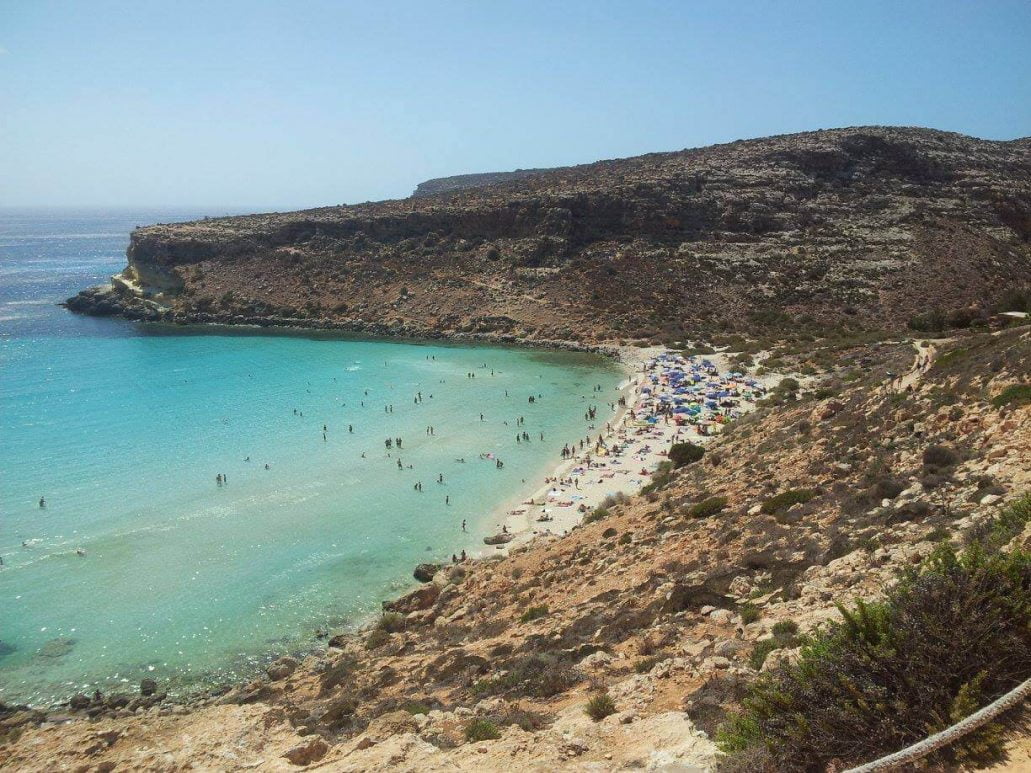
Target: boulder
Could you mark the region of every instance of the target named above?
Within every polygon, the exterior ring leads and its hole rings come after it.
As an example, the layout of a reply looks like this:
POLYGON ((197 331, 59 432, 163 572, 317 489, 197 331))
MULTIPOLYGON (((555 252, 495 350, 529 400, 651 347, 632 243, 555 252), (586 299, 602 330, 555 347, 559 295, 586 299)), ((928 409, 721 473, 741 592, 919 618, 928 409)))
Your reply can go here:
POLYGON ((329 747, 325 740, 316 735, 286 751, 282 756, 294 765, 305 766, 322 759, 328 751, 329 747))
POLYGON ((157 690, 157 684, 155 680, 150 678, 146 678, 140 681, 140 694, 143 696, 151 696, 155 694, 157 690))
POLYGON ((431 582, 434 576, 437 572, 441 568, 439 564, 427 563, 422 563, 417 566, 413 573, 413 577, 420 582, 427 583, 431 582))
POLYGON ((286 656, 278 659, 267 667, 266 672, 270 680, 275 681, 284 679, 292 675, 299 665, 299 662, 294 658, 286 656))
POLYGON ((484 538, 483 541, 485 545, 502 545, 512 541, 515 537, 515 535, 510 533, 500 533, 484 538))
POLYGON ((429 583, 394 601, 384 603, 383 607, 387 611, 401 612, 405 614, 430 609, 440 596, 441 590, 437 584, 429 583))
POLYGON ((79 693, 72 696, 68 703, 69 707, 75 710, 82 710, 88 708, 91 704, 90 698, 81 693, 79 693))

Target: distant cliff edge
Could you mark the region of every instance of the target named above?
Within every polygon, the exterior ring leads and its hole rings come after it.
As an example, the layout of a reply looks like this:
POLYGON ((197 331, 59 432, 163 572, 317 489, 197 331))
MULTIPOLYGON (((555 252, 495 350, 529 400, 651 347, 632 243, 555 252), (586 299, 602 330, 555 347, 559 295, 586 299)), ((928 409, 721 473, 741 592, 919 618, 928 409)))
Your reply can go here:
POLYGON ((490 185, 518 180, 535 174, 552 171, 552 169, 519 169, 509 172, 479 173, 460 175, 431 179, 418 184, 412 195, 416 197, 427 196, 472 188, 479 188, 490 185))

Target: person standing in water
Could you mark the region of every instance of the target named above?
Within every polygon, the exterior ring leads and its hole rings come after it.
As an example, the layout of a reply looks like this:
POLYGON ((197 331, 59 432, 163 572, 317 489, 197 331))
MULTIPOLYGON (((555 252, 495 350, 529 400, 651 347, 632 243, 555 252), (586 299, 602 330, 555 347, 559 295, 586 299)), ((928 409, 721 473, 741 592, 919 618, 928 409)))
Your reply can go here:
POLYGON ((46 505, 44 496, 41 496, 39 500, 39 508, 41 509, 45 509, 46 505))

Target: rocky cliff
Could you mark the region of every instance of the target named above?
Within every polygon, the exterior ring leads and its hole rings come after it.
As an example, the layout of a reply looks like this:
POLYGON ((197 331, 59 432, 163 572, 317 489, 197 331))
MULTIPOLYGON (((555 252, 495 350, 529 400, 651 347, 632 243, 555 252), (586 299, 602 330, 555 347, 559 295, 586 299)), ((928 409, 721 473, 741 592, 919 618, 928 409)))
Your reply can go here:
POLYGON ((132 233, 127 268, 111 288, 89 290, 68 302, 72 310, 156 320, 305 325, 404 335, 474 336, 539 341, 681 340, 718 331, 806 325, 821 329, 847 326, 894 328, 931 309, 963 318, 995 305, 1006 290, 1031 283, 1031 140, 996 142, 925 129, 866 127, 795 134, 539 172, 524 177, 394 201, 150 226, 132 233))

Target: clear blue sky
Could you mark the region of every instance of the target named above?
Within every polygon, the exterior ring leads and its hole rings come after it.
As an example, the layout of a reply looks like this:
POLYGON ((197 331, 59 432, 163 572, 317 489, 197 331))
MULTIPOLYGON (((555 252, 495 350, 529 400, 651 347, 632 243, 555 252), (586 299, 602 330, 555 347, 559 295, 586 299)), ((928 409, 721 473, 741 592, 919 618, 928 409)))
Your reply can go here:
POLYGON ((288 208, 406 196, 422 179, 459 173, 569 164, 801 130, 868 124, 921 125, 1002 140, 1031 134, 1031 0, 689 2, 605 1, 336 2, 186 1, 67 2, 0 0, 0 205, 197 205, 217 207, 288 208))

